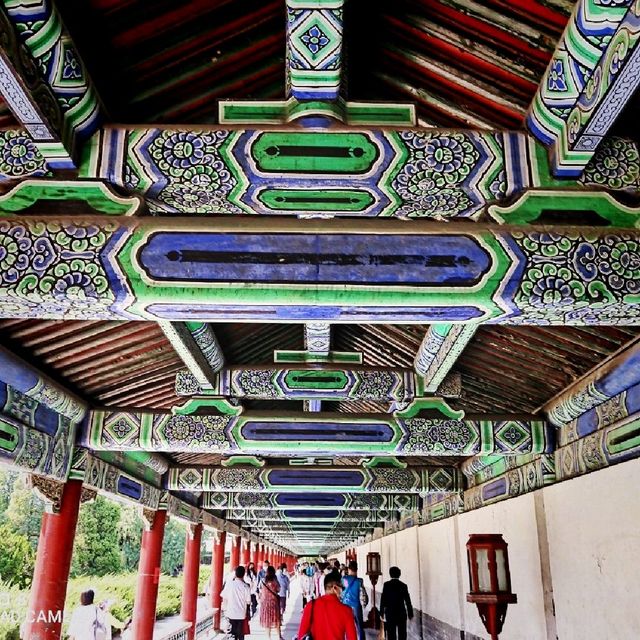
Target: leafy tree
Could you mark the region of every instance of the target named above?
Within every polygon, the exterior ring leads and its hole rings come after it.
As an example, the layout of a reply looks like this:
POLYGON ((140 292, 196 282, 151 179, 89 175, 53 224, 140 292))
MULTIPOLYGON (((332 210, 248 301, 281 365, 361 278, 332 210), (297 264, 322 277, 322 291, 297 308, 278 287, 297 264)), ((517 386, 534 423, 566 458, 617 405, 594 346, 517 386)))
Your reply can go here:
POLYGON ((122 505, 121 509, 120 520, 118 524, 118 529, 119 541, 122 557, 122 567, 124 571, 136 571, 139 563, 143 524, 142 520, 138 514, 135 507, 122 505))
POLYGON ((0 518, 4 518, 9 505, 10 500, 13 487, 17 474, 16 472, 6 467, 0 466, 0 518))
POLYGON ((186 539, 186 529, 184 525, 175 520, 171 519, 165 526, 161 567, 162 571, 170 575, 175 567, 183 564, 186 539))
POLYGON ((25 536, 35 551, 39 538, 42 515, 44 508, 44 502, 34 494, 32 490, 25 485, 23 476, 17 474, 12 474, 14 475, 10 498, 5 515, 7 524, 10 524, 13 531, 25 536))
POLYGON ((120 519, 121 506, 99 495, 94 502, 82 506, 79 518, 72 565, 72 575, 84 575, 101 576, 111 573, 118 573, 122 567, 119 543, 118 523, 120 519))
POLYGON ((35 562, 35 553, 26 536, 14 532, 10 524, 2 524, 0 528, 0 576, 4 582, 23 589, 28 587, 31 583, 35 562))

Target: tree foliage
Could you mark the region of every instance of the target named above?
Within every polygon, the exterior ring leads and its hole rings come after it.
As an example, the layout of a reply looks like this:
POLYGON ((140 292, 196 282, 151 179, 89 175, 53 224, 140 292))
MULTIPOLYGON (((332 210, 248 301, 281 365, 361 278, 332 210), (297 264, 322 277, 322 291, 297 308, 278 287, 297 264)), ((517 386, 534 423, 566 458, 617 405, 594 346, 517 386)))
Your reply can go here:
POLYGON ((31 583, 35 562, 35 553, 26 536, 14 531, 10 524, 2 524, 0 528, 0 577, 5 583, 21 588, 27 588, 31 583))
POLYGON ((175 567, 183 564, 186 539, 186 529, 185 525, 171 518, 165 527, 161 568, 164 573, 171 575, 175 567))
POLYGON ((119 535, 117 525, 120 519, 120 506, 99 495, 94 502, 82 505, 79 518, 72 563, 72 576, 83 575, 101 576, 111 573, 118 573, 122 568, 122 562, 119 544, 119 535))

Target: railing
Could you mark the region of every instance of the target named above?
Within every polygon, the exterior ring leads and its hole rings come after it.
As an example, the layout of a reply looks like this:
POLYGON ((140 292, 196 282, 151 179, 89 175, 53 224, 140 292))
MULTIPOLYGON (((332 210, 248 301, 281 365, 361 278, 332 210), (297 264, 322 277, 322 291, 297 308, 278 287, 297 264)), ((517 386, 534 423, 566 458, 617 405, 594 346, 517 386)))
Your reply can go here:
POLYGON ((154 633, 154 640, 187 640, 187 632, 191 626, 191 623, 186 623, 182 628, 171 631, 169 635, 158 637, 154 633))
POLYGON ((196 625, 196 635, 195 633, 197 639, 201 638, 203 639, 208 638, 213 631, 213 625, 214 611, 208 611, 203 618, 202 616, 197 622, 196 625))

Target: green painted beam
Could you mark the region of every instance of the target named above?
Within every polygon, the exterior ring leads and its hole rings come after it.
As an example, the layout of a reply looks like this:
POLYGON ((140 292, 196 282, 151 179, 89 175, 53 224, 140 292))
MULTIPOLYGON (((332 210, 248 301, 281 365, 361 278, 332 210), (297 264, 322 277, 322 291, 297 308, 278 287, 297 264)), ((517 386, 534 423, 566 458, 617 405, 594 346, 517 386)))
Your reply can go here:
MULTIPOLYGON (((485 419, 465 419, 462 412, 454 412, 442 401, 431 400, 414 403, 404 413, 363 415, 340 413, 241 413, 237 408, 229 407, 234 414, 213 415, 150 413, 104 410, 92 412, 87 431, 82 438, 85 445, 95 450, 137 450, 157 452, 178 452, 252 455, 285 454, 299 456, 336 455, 437 455, 460 456, 502 454, 543 453, 552 451, 554 445, 553 430, 546 422, 534 419, 525 420, 508 416, 485 419), (419 413, 422 409, 439 411, 442 417, 422 418, 419 413)), ((207 407, 196 403, 190 406, 189 410, 207 407)))
POLYGON ((265 492, 283 494, 308 491, 330 493, 409 493, 424 494, 457 491, 462 487, 460 474, 455 467, 438 466, 397 468, 393 467, 380 467, 370 468, 339 466, 335 467, 309 468, 302 467, 226 468, 195 467, 172 468, 168 473, 165 487, 171 490, 200 492, 205 491, 217 492, 226 491, 253 493, 265 492))
POLYGON ((330 317, 340 321, 423 322, 436 319, 440 322, 529 324, 543 322, 552 325, 634 325, 640 322, 640 272, 630 267, 640 245, 640 230, 554 226, 550 236, 546 227, 502 227, 479 225, 398 224, 388 221, 343 220, 334 225, 331 221, 251 219, 239 228, 236 221, 228 218, 211 220, 109 217, 87 219, 28 216, 3 220, 0 232, 8 236, 23 234, 19 271, 14 278, 9 265, 0 265, 0 314, 4 317, 39 317, 59 319, 198 321, 236 319, 295 321, 330 317), (33 247, 47 243, 46 260, 33 247), (585 267, 581 255, 593 256, 593 265, 585 267), (340 244, 340 264, 335 264, 334 248, 340 244), (69 287, 69 279, 83 283, 69 287))

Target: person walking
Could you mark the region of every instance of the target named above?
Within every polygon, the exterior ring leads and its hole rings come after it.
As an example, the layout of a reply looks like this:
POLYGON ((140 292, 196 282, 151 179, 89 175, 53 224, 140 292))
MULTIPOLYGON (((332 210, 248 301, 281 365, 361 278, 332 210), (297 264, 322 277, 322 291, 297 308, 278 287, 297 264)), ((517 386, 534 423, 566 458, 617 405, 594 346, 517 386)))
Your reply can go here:
POLYGON ((69 627, 67 632, 70 640, 106 640, 111 635, 107 636, 107 624, 104 609, 94 604, 94 591, 90 589, 80 594, 80 605, 73 612, 70 621, 69 627))
POLYGON ((221 594, 224 603, 225 613, 231 624, 231 636, 236 640, 244 640, 245 636, 244 631, 244 622, 248 615, 248 608, 251 604, 250 591, 250 587, 245 581, 245 568, 239 565, 235 570, 234 579, 227 582, 221 594))
POLYGON ((286 564, 282 563, 276 573, 276 576, 280 587, 279 591, 280 605, 280 610, 281 616, 283 616, 286 608, 287 599, 290 592, 290 580, 286 570, 286 564))
POLYGON ((245 582, 249 585, 250 589, 251 605, 251 617, 254 616, 257 609, 258 577, 256 572, 254 563, 250 562, 247 566, 245 577, 245 582))
POLYGON ((380 604, 380 614, 384 621, 386 631, 388 640, 407 640, 407 619, 411 620, 413 617, 413 609, 407 585, 399 579, 401 575, 401 570, 395 566, 389 569, 390 580, 384 583, 382 593, 380 604))
POLYGON ((303 563, 300 575, 300 587, 302 595, 302 605, 303 609, 309 601, 313 600, 315 593, 313 575, 313 568, 307 562, 303 563))
POLYGON ((279 595, 280 589, 280 585, 276 576, 275 568, 272 566, 268 566, 259 596, 260 604, 260 624, 267 632, 267 637, 271 639, 273 629, 277 631, 276 640, 281 639, 281 622, 280 599, 279 595))
POLYGON ((260 591, 265 580, 267 571, 269 566, 270 566, 268 561, 264 560, 262 563, 262 567, 259 570, 257 574, 258 581, 257 586, 258 591, 260 591))
POLYGON ((305 606, 299 628, 297 638, 303 638, 310 633, 313 638, 319 640, 357 640, 357 633, 352 609, 339 601, 343 590, 338 573, 330 573, 324 577, 324 595, 310 602, 305 606))
POLYGON ((356 561, 350 561, 348 567, 348 575, 342 578, 343 593, 342 594, 342 602, 352 608, 358 634, 358 640, 365 640, 363 613, 363 607, 366 607, 368 603, 368 598, 365 587, 362 579, 357 576, 358 566, 356 561))

